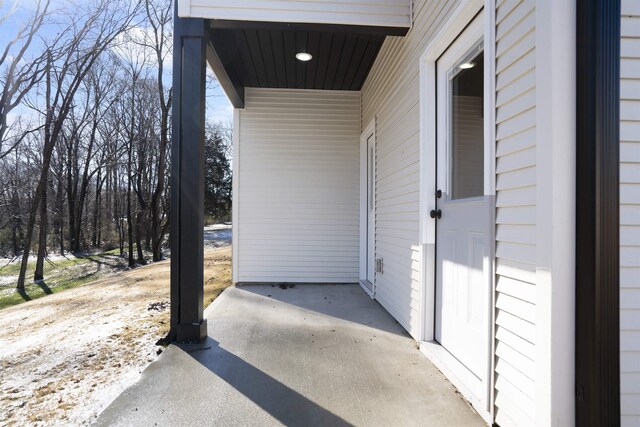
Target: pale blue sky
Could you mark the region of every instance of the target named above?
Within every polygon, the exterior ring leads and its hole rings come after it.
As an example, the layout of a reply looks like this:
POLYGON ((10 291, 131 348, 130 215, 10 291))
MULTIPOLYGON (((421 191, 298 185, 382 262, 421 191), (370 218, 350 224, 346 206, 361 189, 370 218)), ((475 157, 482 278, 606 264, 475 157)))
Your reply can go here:
MULTIPOLYGON (((3 17, 15 7, 15 11, 8 19, 4 21, 0 27, 0 46, 4 47, 15 35, 18 30, 29 18, 35 11, 36 0, 0 0, 0 17, 3 17)), ((230 122, 232 117, 232 108, 222 89, 218 86, 207 93, 207 109, 206 114, 208 120, 230 122)), ((68 9, 71 2, 67 0, 52 0, 50 8, 51 11, 50 18, 52 22, 42 28, 39 35, 45 40, 54 38, 60 27, 55 22, 55 11, 68 9)), ((31 48, 35 53, 40 49, 43 43, 41 40, 34 40, 31 48)), ((13 114, 31 114, 30 110, 23 107, 18 107, 13 114)), ((170 82, 171 69, 170 58, 168 58, 166 80, 170 82)), ((74 0, 85 6, 90 4, 90 0, 74 0)), ((30 55, 28 50, 25 60, 28 60, 30 55)))

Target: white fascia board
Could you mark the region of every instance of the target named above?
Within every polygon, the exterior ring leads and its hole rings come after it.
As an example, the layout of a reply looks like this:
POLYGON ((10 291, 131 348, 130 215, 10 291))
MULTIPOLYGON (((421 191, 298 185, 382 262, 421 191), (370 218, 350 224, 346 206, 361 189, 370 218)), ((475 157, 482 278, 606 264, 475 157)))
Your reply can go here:
POLYGON ((178 16, 183 17, 212 19, 219 20, 266 22, 299 23, 389 27, 410 28, 411 24, 411 13, 412 6, 410 0, 388 0, 384 1, 360 0, 352 0, 348 2, 339 2, 322 0, 310 1, 301 1, 283 0, 277 1, 255 0, 245 0, 241 2, 234 0, 178 0, 178 16))
POLYGON ((191 4, 191 0, 176 0, 177 2, 177 6, 178 16, 181 17, 190 17, 191 10, 190 9, 191 4))

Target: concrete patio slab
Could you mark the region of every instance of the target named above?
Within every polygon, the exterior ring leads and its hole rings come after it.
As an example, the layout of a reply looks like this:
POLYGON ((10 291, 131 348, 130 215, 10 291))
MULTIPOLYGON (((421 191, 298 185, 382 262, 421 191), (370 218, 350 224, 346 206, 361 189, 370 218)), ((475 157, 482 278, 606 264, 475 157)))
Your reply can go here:
POLYGON ((144 371, 140 380, 121 395, 98 418, 97 425, 324 425, 409 426, 481 426, 486 425, 445 378, 416 348, 416 344, 391 316, 356 285, 299 285, 293 288, 252 285, 227 289, 205 312, 209 327, 209 336, 204 343, 196 345, 172 345, 144 371))

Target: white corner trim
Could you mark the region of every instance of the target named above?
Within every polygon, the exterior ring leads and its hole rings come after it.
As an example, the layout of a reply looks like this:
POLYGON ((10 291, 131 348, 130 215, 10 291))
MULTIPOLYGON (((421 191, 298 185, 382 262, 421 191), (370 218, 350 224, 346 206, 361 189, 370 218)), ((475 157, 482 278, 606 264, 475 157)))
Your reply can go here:
POLYGON ((239 229, 239 188, 240 172, 239 168, 240 162, 240 110, 234 107, 233 112, 233 118, 232 147, 233 152, 232 165, 232 282, 237 283, 239 279, 239 229))
POLYGON ((554 425, 573 426, 575 422, 574 412, 575 398, 574 386, 575 370, 575 194, 576 93, 575 58, 576 50, 575 27, 576 5, 575 1, 536 1, 535 17, 536 35, 536 62, 535 66, 536 92, 536 352, 535 399, 536 425, 554 425))
POLYGON ((485 195, 493 196, 494 205, 489 216, 491 235, 489 250, 490 256, 488 262, 489 266, 488 281, 490 313, 487 319, 487 326, 490 330, 488 347, 489 357, 487 390, 490 419, 492 424, 495 419, 495 363, 496 329, 495 324, 496 318, 496 282, 495 278, 496 266, 496 211, 495 207, 496 167, 496 156, 495 152, 496 144, 496 80, 495 76, 496 40, 496 0, 485 0, 484 10, 485 24, 485 76, 491 76, 485 79, 485 120, 484 139, 493 143, 485 144, 485 158, 485 195))

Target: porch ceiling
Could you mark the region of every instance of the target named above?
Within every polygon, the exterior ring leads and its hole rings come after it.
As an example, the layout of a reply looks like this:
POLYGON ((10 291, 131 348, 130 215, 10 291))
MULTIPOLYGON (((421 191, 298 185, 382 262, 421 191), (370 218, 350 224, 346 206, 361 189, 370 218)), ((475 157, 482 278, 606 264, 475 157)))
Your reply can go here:
POLYGON ((385 38, 387 29, 366 27, 303 24, 245 23, 218 21, 210 21, 211 31, 209 62, 234 106, 242 108, 244 87, 344 90, 360 90, 385 38), (299 51, 312 54, 312 59, 307 62, 298 61, 295 56, 299 51))

